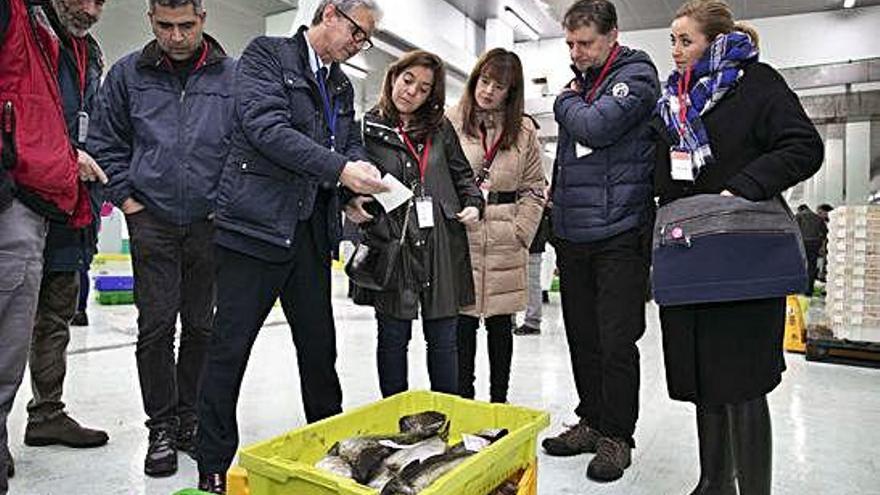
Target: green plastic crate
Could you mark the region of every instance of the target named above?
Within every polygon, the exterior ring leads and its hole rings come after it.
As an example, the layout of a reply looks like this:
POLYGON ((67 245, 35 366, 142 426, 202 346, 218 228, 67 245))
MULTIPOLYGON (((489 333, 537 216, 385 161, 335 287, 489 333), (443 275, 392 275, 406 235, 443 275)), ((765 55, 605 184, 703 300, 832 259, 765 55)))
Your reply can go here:
POLYGON ((314 467, 336 441, 353 436, 398 432, 398 419, 402 416, 429 410, 444 412, 451 421, 449 444, 459 443, 462 433, 471 433, 488 428, 508 428, 507 436, 469 459, 426 489, 419 495, 487 495, 520 468, 526 468, 536 457, 537 434, 549 425, 549 415, 544 412, 511 405, 486 403, 463 399, 456 396, 424 391, 409 391, 290 432, 284 435, 246 447, 239 452, 240 465, 247 469, 250 495, 376 495, 377 491, 314 467))
POLYGON ((109 305, 134 304, 134 298, 133 291, 96 291, 96 299, 100 305, 109 305))

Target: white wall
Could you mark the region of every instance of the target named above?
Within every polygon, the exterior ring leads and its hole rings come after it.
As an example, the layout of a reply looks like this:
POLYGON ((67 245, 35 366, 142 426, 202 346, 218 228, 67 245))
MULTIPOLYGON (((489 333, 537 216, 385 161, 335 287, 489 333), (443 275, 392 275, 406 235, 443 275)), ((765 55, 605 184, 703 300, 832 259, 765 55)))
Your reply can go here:
MULTIPOLYGON (((107 68, 125 54, 140 49, 153 38, 146 14, 146 1, 107 1, 101 19, 92 31, 102 47, 107 68)), ((206 1, 207 18, 205 32, 217 38, 226 51, 233 56, 238 56, 253 37, 263 34, 265 27, 265 22, 263 17, 226 4, 221 5, 206 1)))
MULTIPOLYGON (((750 20, 758 30, 760 37, 761 58, 777 68, 783 68, 839 62, 880 56, 880 6, 750 20)), ((551 90, 555 91, 572 78, 567 48, 562 37, 536 42, 517 43, 516 49, 523 60, 527 80, 537 77, 547 77, 551 90)), ((621 33, 621 42, 626 45, 646 51, 655 62, 664 80, 672 66, 668 28, 621 33)), ((530 96, 537 96, 537 88, 531 88, 530 96)))

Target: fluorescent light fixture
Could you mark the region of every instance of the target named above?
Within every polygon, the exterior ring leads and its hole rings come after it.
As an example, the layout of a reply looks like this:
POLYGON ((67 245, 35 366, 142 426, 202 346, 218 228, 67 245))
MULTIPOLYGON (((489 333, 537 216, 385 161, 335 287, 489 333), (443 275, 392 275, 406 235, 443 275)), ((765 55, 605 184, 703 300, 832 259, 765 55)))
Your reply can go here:
POLYGON ((854 7, 856 3, 856 0, 844 0, 843 4, 843 8, 849 9, 854 7))
POLYGON ((534 41, 538 41, 540 37, 539 33, 521 16, 510 6, 504 6, 502 16, 509 25, 515 29, 519 27, 528 37, 534 41))
POLYGON ((348 75, 355 78, 360 79, 365 79, 369 75, 368 71, 360 67, 347 62, 342 62, 341 65, 342 70, 348 75))

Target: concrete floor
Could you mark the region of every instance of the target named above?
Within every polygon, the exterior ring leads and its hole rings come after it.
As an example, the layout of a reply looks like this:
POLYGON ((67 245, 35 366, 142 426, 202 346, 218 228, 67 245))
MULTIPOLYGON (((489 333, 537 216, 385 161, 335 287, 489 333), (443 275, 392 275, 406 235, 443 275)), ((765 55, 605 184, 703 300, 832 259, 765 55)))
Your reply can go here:
MULTIPOLYGON (((135 308, 92 305, 88 311, 93 326, 73 329, 65 396, 70 414, 85 425, 108 429, 110 444, 90 452, 57 447, 28 448, 22 444, 25 421, 25 405, 31 394, 26 378, 9 421, 10 443, 18 474, 11 481, 10 494, 51 495, 169 494, 194 485, 196 470, 194 462, 181 453, 179 474, 165 479, 149 479, 142 472, 147 439, 134 358, 135 308)), ((805 362, 802 356, 788 355, 788 368, 782 384, 769 398, 774 422, 774 493, 796 495, 823 494, 880 494, 880 371, 805 362)), ((698 475, 695 427, 692 405, 670 401, 666 392, 656 307, 650 304, 648 330, 640 345, 642 356, 641 416, 637 429, 633 465, 619 482, 601 485, 584 478, 588 456, 560 459, 539 454, 539 490, 540 494, 673 495, 689 493, 698 475)), ((239 416, 244 444, 275 436, 304 424, 292 341, 280 311, 274 311, 256 344, 243 387, 239 416)), ((575 394, 556 293, 546 307, 543 335, 516 338, 510 402, 551 412, 552 425, 541 437, 557 432, 563 424, 574 422, 575 394)), ((344 297, 346 280, 337 273, 334 292, 339 342, 339 368, 347 409, 380 398, 375 370, 375 326, 371 310, 353 305, 344 297)), ((428 388, 422 338, 417 331, 411 350, 411 388, 428 388)), ((486 399, 488 366, 482 346, 478 366, 478 394, 486 399)))

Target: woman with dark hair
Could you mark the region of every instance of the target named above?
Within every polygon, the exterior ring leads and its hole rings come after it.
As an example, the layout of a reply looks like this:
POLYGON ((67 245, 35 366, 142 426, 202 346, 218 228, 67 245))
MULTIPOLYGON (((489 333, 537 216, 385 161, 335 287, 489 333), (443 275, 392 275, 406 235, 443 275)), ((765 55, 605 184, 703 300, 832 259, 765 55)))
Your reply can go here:
POLYGON ((527 301, 527 277, 528 249, 540 221, 543 209, 545 180, 542 168, 540 146, 534 124, 523 114, 524 98, 523 73, 520 59, 513 53, 497 47, 483 55, 474 68, 458 105, 449 110, 448 115, 455 129, 487 204, 483 220, 467 228, 475 289, 475 304, 463 308, 458 320, 459 393, 465 398, 475 397, 474 374, 477 334, 481 317, 487 329, 490 370, 490 401, 506 403, 511 365, 513 342, 513 314, 525 309, 527 301))
POLYGON ((404 55, 387 69, 379 103, 363 117, 364 142, 370 161, 384 173, 390 174, 413 191, 414 197, 388 213, 369 197, 356 197, 347 204, 346 215, 361 226, 366 246, 377 249, 395 249, 396 255, 390 256, 393 271, 389 281, 379 291, 356 286, 355 302, 374 306, 378 325, 377 360, 381 392, 385 397, 407 390, 407 352, 412 322, 421 315, 427 348, 428 369, 432 390, 454 394, 458 393, 456 327, 459 307, 474 303, 474 291, 465 225, 479 221, 483 207, 483 201, 452 125, 444 116, 445 88, 445 70, 439 56, 423 51, 414 51, 404 55))
MULTIPOLYGON (((655 123, 662 140, 657 150, 656 189, 661 205, 696 194, 735 195, 751 201, 769 200, 817 172, 823 158, 822 140, 798 100, 778 72, 758 60, 757 32, 734 21, 730 7, 721 0, 690 0, 679 8, 671 27, 672 55, 676 66, 666 84, 655 123)), ((739 495, 762 495, 771 493, 772 450, 770 418, 766 395, 778 386, 785 366, 782 347, 785 318, 785 297, 660 307, 660 313, 668 388, 671 398, 696 404, 701 478, 693 494, 735 495, 739 486, 739 495)))

